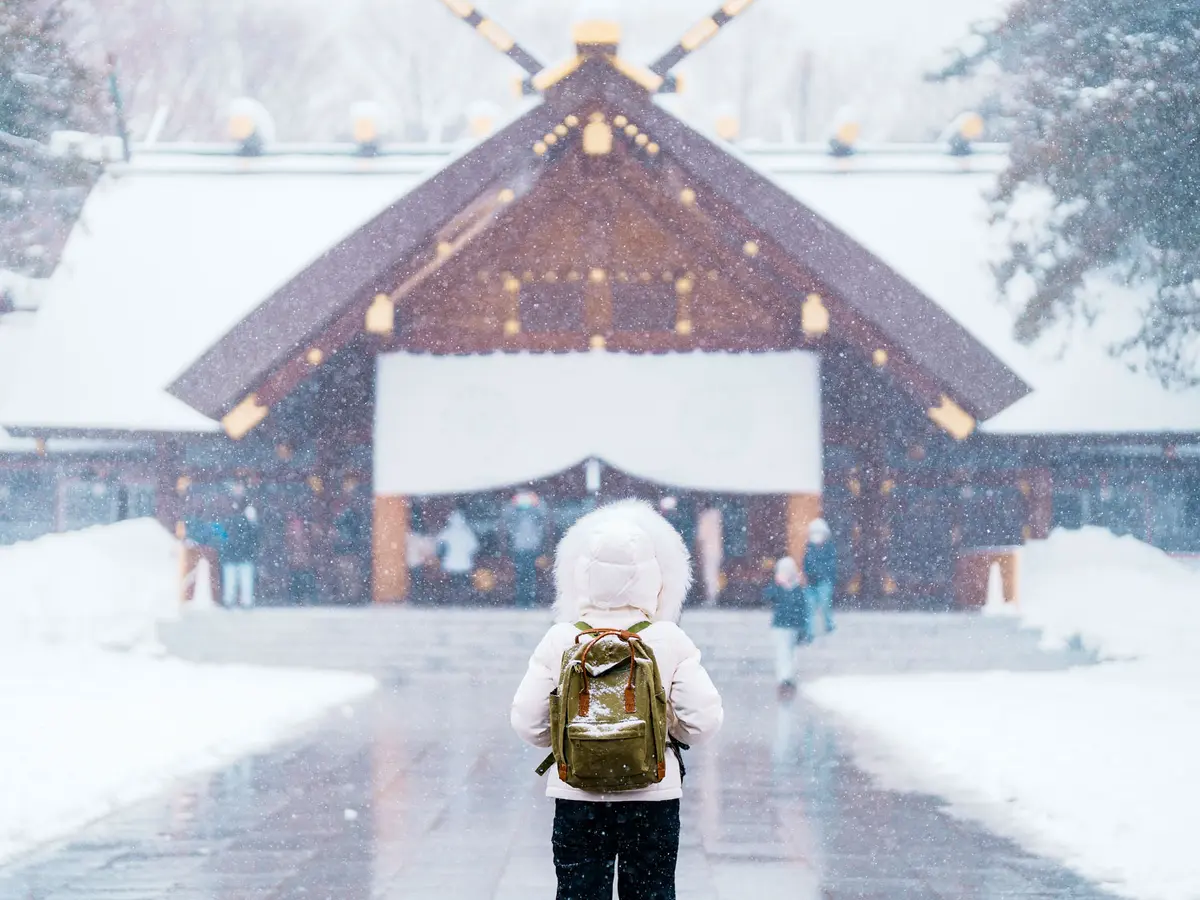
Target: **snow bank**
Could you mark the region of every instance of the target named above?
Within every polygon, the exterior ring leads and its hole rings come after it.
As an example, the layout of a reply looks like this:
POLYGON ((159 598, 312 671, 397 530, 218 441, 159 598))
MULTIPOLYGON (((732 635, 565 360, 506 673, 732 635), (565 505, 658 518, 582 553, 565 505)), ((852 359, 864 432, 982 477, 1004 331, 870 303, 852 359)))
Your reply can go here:
POLYGON ((1168 556, 1162 551, 1128 536, 1118 537, 1104 529, 1091 527, 1076 531, 1056 530, 1047 541, 1033 542, 1022 549, 1020 618, 1026 625, 1042 630, 1047 646, 1075 639, 1105 659, 1137 659, 1165 665, 1200 663, 1195 654, 1200 647, 1200 572, 1168 556))
POLYGON ((958 813, 974 818, 1123 895, 1148 900, 1194 900, 1200 896, 1200 868, 1193 846, 1200 820, 1200 575, 1149 546, 1093 528, 1078 532, 1059 532, 1024 551, 1020 616, 1026 625, 1043 628, 1049 642, 1077 639, 1109 661, 1097 666, 1049 673, 1011 672, 823 679, 805 687, 809 696, 842 717, 851 728, 857 760, 890 788, 940 793, 958 813))
POLYGON ((37 648, 7 652, 0 659, 0 850, 0 860, 71 831, 118 808, 161 791, 178 779, 263 748, 289 735, 314 716, 372 691, 376 682, 365 675, 193 664, 171 659, 70 648, 37 648))
POLYGON ((49 537, 0 549, 0 859, 68 833, 91 820, 166 788, 172 781, 267 746, 294 732, 306 720, 370 692, 376 684, 369 676, 192 664, 144 651, 157 650, 156 626, 179 611, 179 559, 177 542, 153 520, 137 520, 49 537))
POLYGON ((156 646, 156 623, 179 615, 180 560, 177 540, 153 519, 137 519, 68 533, 48 535, 36 540, 0 548, 0 648, 13 644, 42 643, 80 645, 126 650, 156 646))

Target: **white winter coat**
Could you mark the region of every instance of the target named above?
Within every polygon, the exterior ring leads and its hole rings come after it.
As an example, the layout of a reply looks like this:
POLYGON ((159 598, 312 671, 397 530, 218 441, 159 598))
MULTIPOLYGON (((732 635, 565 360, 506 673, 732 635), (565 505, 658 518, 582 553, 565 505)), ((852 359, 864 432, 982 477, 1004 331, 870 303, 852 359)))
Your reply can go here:
POLYGON ((442 545, 443 553, 441 562, 443 570, 449 574, 459 575, 471 573, 474 565, 474 558, 479 548, 479 542, 464 515, 456 510, 450 514, 445 527, 436 539, 442 545))
MULTIPOLYGON (((669 702, 669 733, 690 746, 716 733, 724 719, 720 696, 700 661, 700 652, 677 623, 691 579, 689 554, 679 534, 647 504, 628 500, 602 508, 580 519, 559 542, 555 565, 557 622, 536 647, 512 704, 511 722, 518 735, 536 747, 550 747, 549 695, 558 685, 562 657, 580 632, 574 623, 582 620, 592 627, 627 628, 646 619, 653 623, 638 635, 654 652, 669 702)), ((679 799, 682 791, 679 767, 673 753, 668 753, 665 780, 640 790, 603 794, 584 792, 560 782, 554 767, 548 773, 547 795, 555 798, 591 801, 634 801, 679 799)))

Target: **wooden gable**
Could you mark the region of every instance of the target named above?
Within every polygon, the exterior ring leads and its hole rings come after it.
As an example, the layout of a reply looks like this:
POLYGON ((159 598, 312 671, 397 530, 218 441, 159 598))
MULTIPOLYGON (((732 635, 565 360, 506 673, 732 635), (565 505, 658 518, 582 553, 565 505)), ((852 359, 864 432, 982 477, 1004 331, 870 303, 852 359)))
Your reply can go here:
POLYGON ((395 332, 380 343, 383 348, 443 353, 585 349, 601 340, 612 349, 649 350, 723 349, 766 349, 793 345, 797 314, 771 291, 745 281, 745 273, 727 270, 660 219, 661 211, 619 172, 635 162, 618 154, 598 165, 572 154, 555 161, 488 240, 475 242, 399 303, 395 332))
POLYGON ((550 91, 542 104, 451 165, 335 247, 263 303, 173 384, 172 393, 209 415, 225 418, 231 434, 253 426, 322 361, 353 340, 366 340, 378 350, 403 349, 442 353, 581 350, 589 347, 642 352, 705 350, 754 351, 846 342, 902 386, 944 429, 960 436, 1028 391, 1027 387, 934 303, 859 245, 749 167, 654 105, 644 90, 597 58, 585 62, 550 91))

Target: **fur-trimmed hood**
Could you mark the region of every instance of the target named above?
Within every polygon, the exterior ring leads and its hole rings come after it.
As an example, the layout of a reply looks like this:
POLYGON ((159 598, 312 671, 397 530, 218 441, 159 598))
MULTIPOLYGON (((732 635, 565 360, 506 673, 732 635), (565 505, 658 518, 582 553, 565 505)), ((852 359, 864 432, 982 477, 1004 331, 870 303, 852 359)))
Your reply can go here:
POLYGON ((558 544, 555 560, 556 599, 554 609, 557 621, 572 622, 585 618, 590 611, 626 608, 641 610, 652 621, 678 622, 692 579, 690 554, 680 534, 646 502, 628 499, 607 505, 580 518, 567 532, 558 544))

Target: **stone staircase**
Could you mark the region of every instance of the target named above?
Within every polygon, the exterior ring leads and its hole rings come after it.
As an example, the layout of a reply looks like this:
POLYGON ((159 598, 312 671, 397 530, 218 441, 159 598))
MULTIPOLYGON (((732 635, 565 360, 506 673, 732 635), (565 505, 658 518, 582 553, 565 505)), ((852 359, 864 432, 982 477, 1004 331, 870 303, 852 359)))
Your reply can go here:
MULTIPOLYGON (((519 673, 551 619, 546 611, 390 608, 351 608, 276 609, 192 614, 161 627, 161 639, 171 654, 194 661, 360 670, 389 681, 414 679, 427 674, 472 674, 479 671, 519 673)), ((1042 651, 1038 633, 1021 629, 1014 620, 967 613, 846 612, 839 616, 837 632, 800 651, 801 675, 806 679, 835 674, 876 674, 925 671, 1046 670, 1093 663, 1089 654, 1070 649, 1042 651)), ((762 611, 693 610, 685 613, 682 625, 702 649, 706 666, 718 681, 724 676, 770 677, 769 613, 762 611)))

